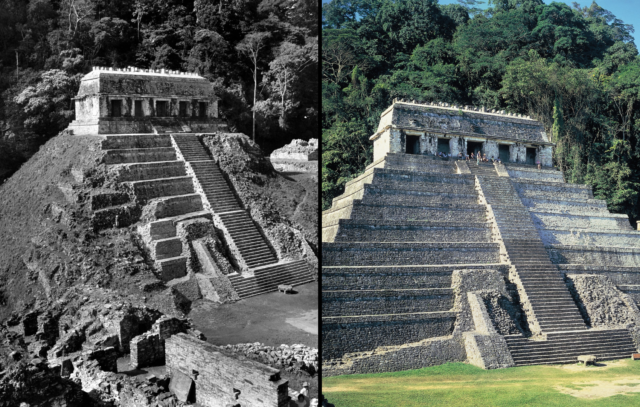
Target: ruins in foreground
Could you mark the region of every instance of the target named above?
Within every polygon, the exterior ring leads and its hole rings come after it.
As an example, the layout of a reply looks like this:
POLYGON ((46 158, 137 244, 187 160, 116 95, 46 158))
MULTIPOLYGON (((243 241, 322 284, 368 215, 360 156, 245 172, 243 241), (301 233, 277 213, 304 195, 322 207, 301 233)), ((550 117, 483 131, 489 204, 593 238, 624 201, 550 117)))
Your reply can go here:
POLYGON ((397 371, 453 362, 465 361, 484 368, 576 362, 579 355, 594 355, 600 360, 627 358, 639 348, 640 232, 633 230, 626 215, 608 213, 606 201, 595 199, 590 186, 565 183, 562 173, 551 167, 553 143, 549 141, 542 124, 527 117, 464 107, 395 101, 383 114, 374 141, 374 160, 361 175, 346 184, 345 191, 322 216, 322 376, 397 371), (479 163, 454 157, 478 151, 503 163, 479 163), (449 153, 455 158, 441 159, 437 153, 449 153))

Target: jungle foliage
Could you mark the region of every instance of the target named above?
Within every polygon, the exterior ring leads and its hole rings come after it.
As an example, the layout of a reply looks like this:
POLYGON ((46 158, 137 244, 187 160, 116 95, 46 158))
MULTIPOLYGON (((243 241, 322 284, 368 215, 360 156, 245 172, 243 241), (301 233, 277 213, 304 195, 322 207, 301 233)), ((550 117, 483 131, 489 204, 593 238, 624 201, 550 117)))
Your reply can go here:
POLYGON ((42 144, 65 128, 74 116, 73 98, 78 90, 80 78, 95 66, 167 69, 197 72, 213 82, 221 99, 220 112, 232 130, 251 135, 254 112, 256 119, 256 141, 268 152, 296 138, 308 139, 316 136, 318 122, 318 2, 312 0, 0 0, 0 154, 0 181, 14 171, 42 144), (257 49, 253 49, 256 37, 261 39, 257 49))
POLYGON ((632 37, 634 29, 594 2, 588 8, 556 2, 544 4, 542 0, 489 0, 490 7, 482 11, 475 0, 462 0, 453 5, 440 5, 437 0, 335 0, 322 6, 322 188, 323 210, 330 208, 332 198, 341 193, 346 182, 358 175, 372 159, 372 146, 368 138, 375 132, 381 112, 389 106, 393 98, 483 106, 532 116, 541 121, 555 142, 554 164, 564 171, 567 182, 592 184, 595 197, 607 200, 610 210, 628 214, 634 222, 640 217, 638 198, 640 187, 640 59, 632 37))

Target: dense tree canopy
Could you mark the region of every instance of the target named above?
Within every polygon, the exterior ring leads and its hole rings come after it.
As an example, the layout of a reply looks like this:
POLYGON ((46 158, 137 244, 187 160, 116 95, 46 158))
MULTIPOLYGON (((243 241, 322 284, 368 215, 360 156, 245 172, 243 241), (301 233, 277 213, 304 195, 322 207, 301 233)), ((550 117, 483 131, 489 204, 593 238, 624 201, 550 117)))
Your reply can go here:
POLYGON ((475 0, 461 0, 459 5, 439 5, 436 0, 335 0, 323 6, 322 83, 323 209, 328 209, 333 197, 342 192, 344 183, 357 176, 372 159, 372 147, 368 137, 375 132, 381 113, 395 97, 481 106, 534 116, 543 123, 556 144, 553 163, 565 171, 567 182, 592 184, 596 198, 606 199, 611 210, 626 213, 635 221, 640 218, 638 195, 640 187, 640 58, 632 38, 633 28, 593 2, 589 7, 571 6, 558 2, 544 4, 542 0, 490 0, 488 10, 477 9, 475 0))
POLYGON ((212 80, 221 98, 220 111, 232 129, 251 135, 253 111, 256 117, 256 141, 267 151, 282 146, 294 138, 308 139, 316 136, 318 118, 318 3, 312 0, 0 0, 0 139, 0 181, 31 155, 40 145, 66 127, 74 115, 72 98, 77 92, 80 78, 94 66, 157 68, 194 71, 212 80), (257 55, 248 57, 242 44, 266 32, 257 55))

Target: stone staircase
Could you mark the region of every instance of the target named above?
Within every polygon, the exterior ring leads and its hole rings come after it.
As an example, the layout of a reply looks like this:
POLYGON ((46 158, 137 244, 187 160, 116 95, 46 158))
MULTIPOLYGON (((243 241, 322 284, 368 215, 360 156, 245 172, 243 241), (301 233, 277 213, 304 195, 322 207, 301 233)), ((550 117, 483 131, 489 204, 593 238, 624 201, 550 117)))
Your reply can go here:
POLYGON ((277 290, 278 285, 282 284, 289 285, 300 285, 313 282, 308 271, 308 266, 304 260, 299 260, 286 263, 273 264, 257 268, 253 270, 254 276, 245 278, 238 274, 228 276, 233 286, 240 298, 246 298, 272 292, 277 290))
POLYGON ((304 261, 280 262, 265 237, 260 231, 248 212, 242 209, 239 199, 235 195, 231 186, 224 177, 218 166, 209 155, 196 135, 190 134, 177 135, 173 133, 172 137, 176 147, 191 169, 213 213, 220 221, 225 231, 227 242, 239 261, 249 269, 248 273, 227 276, 240 297, 244 298, 269 292, 276 291, 278 284, 297 285, 314 281, 304 261))
POLYGON ((173 138, 184 158, 190 165, 213 211, 217 213, 240 210, 242 209, 240 205, 239 201, 233 193, 231 188, 222 174, 217 164, 210 157, 197 137, 193 135, 173 135, 173 138))
POLYGON ((531 341, 519 335, 504 336, 516 366, 570 363, 575 363, 579 355, 595 355, 598 361, 626 358, 631 354, 636 352, 635 346, 628 330, 624 329, 596 330, 548 333, 546 341, 531 341))
POLYGON ((278 261, 272 250, 264 237, 260 232, 251 218, 246 211, 240 210, 239 211, 227 212, 219 214, 221 220, 239 251, 247 266, 251 269, 275 263, 278 261))
POLYGON ((627 357, 634 347, 628 332, 624 330, 604 331, 588 330, 577 306, 556 266, 551 262, 528 210, 522 203, 509 177, 499 177, 493 165, 472 163, 468 166, 472 174, 476 175, 486 201, 491 207, 496 223, 519 287, 521 301, 529 303, 530 308, 525 308, 532 332, 546 335, 547 341, 535 341, 529 340, 520 335, 507 337, 507 344, 517 365, 575 362, 577 356, 583 354, 595 354, 603 358, 614 359, 627 357), (616 333, 609 336, 605 332, 616 333))

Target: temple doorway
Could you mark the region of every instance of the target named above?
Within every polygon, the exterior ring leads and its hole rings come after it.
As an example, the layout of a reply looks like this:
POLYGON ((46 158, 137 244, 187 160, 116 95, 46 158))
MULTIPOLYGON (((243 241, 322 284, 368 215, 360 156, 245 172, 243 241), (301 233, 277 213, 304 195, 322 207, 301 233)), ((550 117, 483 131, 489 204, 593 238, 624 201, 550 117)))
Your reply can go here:
POLYGON ((478 152, 482 152, 482 144, 484 143, 476 142, 469 142, 471 141, 467 142, 467 154, 471 155, 471 153, 473 153, 475 158, 478 152))
POLYGON ((531 165, 535 165, 536 148, 526 148, 526 164, 531 165))
POLYGON ((500 144, 498 147, 499 149, 499 156, 500 160, 504 163, 506 163, 510 161, 510 156, 509 145, 500 144))
POLYGON ((406 138, 406 149, 405 153, 408 154, 420 154, 420 140, 419 136, 411 136, 407 135, 406 138))
POLYGON ((156 104, 156 116, 159 117, 164 117, 169 116, 168 111, 168 102, 166 101, 157 101, 156 104))
POLYGON ((450 139, 438 138, 438 150, 439 154, 440 152, 448 154, 450 153, 450 149, 449 140, 450 139))

